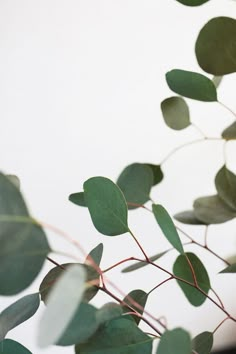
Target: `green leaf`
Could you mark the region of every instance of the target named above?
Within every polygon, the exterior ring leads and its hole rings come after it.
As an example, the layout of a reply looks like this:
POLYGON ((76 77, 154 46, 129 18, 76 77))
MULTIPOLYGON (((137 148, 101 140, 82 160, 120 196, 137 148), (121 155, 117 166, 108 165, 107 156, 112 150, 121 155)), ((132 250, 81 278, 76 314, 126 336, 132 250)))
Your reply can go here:
POLYGON ((127 217, 127 205, 123 194, 117 185, 107 178, 103 177, 94 177, 87 180, 84 184, 85 200, 87 205, 94 225, 97 230, 101 233, 108 236, 114 236, 129 232, 127 217))
POLYGON ((228 170, 226 166, 224 165, 219 171, 216 176, 215 179, 215 185, 219 196, 231 209, 236 210, 236 175, 229 170, 228 170))
POLYGON ((93 306, 89 304, 85 303, 81 303, 78 307, 72 319, 57 343, 57 345, 63 346, 67 346, 82 343, 84 342, 95 333, 98 327, 98 323, 96 317, 97 309, 93 306))
POLYGON ((182 223, 192 225, 206 225, 205 223, 197 219, 193 210, 188 210, 186 211, 185 211, 175 214, 174 217, 176 220, 182 223))
POLYGON ((198 6, 203 4, 209 1, 210 0, 176 0, 182 4, 189 6, 198 6))
POLYGON ((19 190, 7 177, 0 173, 0 257, 1 261, 0 274, 0 295, 13 295, 18 293, 28 287, 36 277, 41 269, 45 259, 50 250, 45 234, 42 229, 34 220, 30 218, 26 205, 19 190))
POLYGON ((77 192, 79 193, 74 193, 69 195, 69 200, 73 203, 79 206, 85 207, 87 206, 85 200, 84 196, 84 192, 77 192))
POLYGON ((232 219, 236 216, 236 212, 231 209, 216 195, 212 196, 204 197, 199 198, 194 201, 194 212, 197 218, 207 224, 216 224, 223 223, 232 219))
MULTIPOLYGON (((86 273, 86 282, 97 282, 98 286, 99 284, 99 275, 95 269, 93 267, 86 264, 74 263, 65 263, 67 264, 62 264, 61 267, 57 266, 51 269, 44 278, 40 285, 40 286, 39 290, 41 295, 41 299, 46 305, 47 303, 47 299, 50 292, 51 292, 52 288, 62 274, 64 274, 66 268, 67 269, 73 265, 79 265, 83 267, 86 273)), ((85 289, 83 296, 83 301, 89 302, 97 293, 99 289, 95 286, 90 286, 85 289)))
POLYGON ((16 175, 12 175, 8 174, 10 175, 6 175, 7 178, 19 189, 20 189, 20 180, 16 175))
POLYGON ((90 338, 90 340, 81 345, 77 345, 75 349, 76 354, 144 354, 152 354, 152 341, 153 339, 149 337, 138 328, 135 322, 129 320, 124 318, 118 318, 108 322, 103 326, 101 326, 94 336, 90 338))
MULTIPOLYGON (((195 254, 191 253, 186 253, 186 255, 180 255, 174 264, 173 271, 174 275, 180 278, 185 280, 194 285, 194 281, 192 273, 186 257, 187 256, 193 268, 199 288, 207 294, 211 287, 210 282, 207 271, 204 266, 200 260, 195 254)), ((181 281, 177 280, 177 282, 182 290, 189 301, 193 306, 199 306, 203 304, 207 297, 198 290, 192 286, 181 281)))
POLYGON ((29 350, 19 343, 13 340, 9 339, 5 339, 4 341, 0 342, 0 354, 32 354, 29 350))
POLYGON ((25 296, 11 305, 1 312, 0 317, 0 342, 4 339, 6 335, 9 331, 27 320, 34 315, 38 308, 40 303, 39 293, 35 293, 37 294, 33 294, 25 296))
POLYGON ((166 80, 168 85, 171 90, 180 95, 193 99, 206 102, 212 102, 217 101, 217 92, 214 83, 210 79, 203 75, 198 73, 187 71, 175 69, 166 74, 166 80))
POLYGON ((213 333, 209 332, 203 332, 196 336, 192 341, 192 348, 199 354, 210 354, 213 344, 213 333))
POLYGON ((164 235, 170 243, 179 253, 183 254, 184 250, 180 239, 178 233, 172 220, 168 213, 163 206, 162 206, 158 204, 153 204, 152 207, 153 212, 156 219, 164 235))
POLYGON ((154 179, 153 183, 153 187, 154 186, 158 184, 162 181, 164 177, 163 173, 161 169, 161 166, 159 165, 149 164, 149 163, 145 165, 149 166, 152 170, 154 179))
POLYGON ((96 319, 99 325, 104 324, 104 323, 113 319, 121 317, 123 313, 122 307, 116 303, 110 302, 111 303, 107 303, 100 308, 97 312, 96 315, 96 319))
POLYGON ((236 138, 236 121, 234 122, 228 127, 223 131, 222 136, 225 140, 235 140, 236 138))
POLYGON ((96 265, 99 266, 102 258, 103 252, 103 244, 101 243, 95 247, 88 255, 85 260, 86 265, 87 264, 91 264, 91 258, 92 258, 96 265))
POLYGON ((212 81, 214 84, 216 88, 217 89, 220 85, 223 79, 223 76, 214 76, 212 79, 212 81))
MULTIPOLYGON (((147 293, 142 290, 139 289, 131 291, 126 297, 125 297, 123 301, 133 308, 135 310, 140 314, 142 315, 147 301, 148 295, 147 293), (142 307, 142 308, 135 306, 130 299, 130 298, 133 300, 142 307)), ((138 316, 132 315, 131 316, 138 325, 140 321, 140 319, 138 316)), ((130 309, 125 306, 123 306, 124 313, 130 312, 130 309)))
POLYGON ((123 193, 128 204, 129 209, 133 209, 139 207, 135 204, 141 205, 145 204, 150 198, 149 195, 154 182, 153 172, 151 167, 146 164, 135 163, 126 167, 122 172, 118 178, 117 183, 123 193))
MULTIPOLYGON (((125 273, 133 271, 139 269, 148 265, 149 265, 149 262, 148 264, 144 258, 143 262, 137 262, 133 264, 132 265, 127 267, 122 270, 122 273, 125 273)), ((166 251, 159 253, 151 257, 149 257, 150 261, 153 262, 157 260, 167 253, 170 250, 166 250, 166 251)))
POLYGON ((191 339, 189 333, 184 330, 180 328, 175 328, 177 329, 169 330, 165 331, 163 335, 161 337, 157 350, 156 354, 191 354, 191 339))
POLYGON ((49 345, 54 344, 61 338, 74 316, 82 299, 85 288, 86 273, 83 267, 79 265, 72 265, 63 273, 53 287, 47 300, 47 306, 44 312, 39 325, 39 335, 38 342, 39 346, 43 348, 49 345), (60 314, 63 308, 63 316, 60 314))
POLYGON ((167 126, 175 130, 181 130, 191 125, 190 118, 189 109, 187 104, 183 98, 178 96, 174 96, 166 99, 161 103, 161 108, 164 119, 167 126))
POLYGON ((232 73, 236 71, 236 47, 235 43, 236 33, 236 20, 232 18, 226 17, 217 17, 210 20, 201 30, 198 36, 196 43, 195 50, 198 63, 203 70, 214 75, 219 76, 228 74, 232 73))
POLYGON ((233 264, 232 264, 228 266, 219 273, 236 273, 236 263, 235 263, 233 264))

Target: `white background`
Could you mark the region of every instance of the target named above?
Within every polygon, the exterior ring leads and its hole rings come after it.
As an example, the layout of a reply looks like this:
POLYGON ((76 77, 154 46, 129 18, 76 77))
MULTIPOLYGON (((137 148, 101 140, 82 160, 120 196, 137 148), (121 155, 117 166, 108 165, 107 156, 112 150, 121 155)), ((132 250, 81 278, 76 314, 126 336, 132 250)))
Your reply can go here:
MULTIPOLYGON (((181 132, 172 131, 164 125, 160 110, 160 102, 172 94, 165 83, 165 74, 169 69, 178 68, 201 72, 194 55, 194 42, 201 27, 212 17, 225 15, 236 17, 236 4, 230 0, 213 0, 201 7, 193 8, 184 6, 174 0, 0 0, 0 115, 1 119, 0 140, 1 169, 6 173, 17 174, 21 181, 22 191, 34 216, 45 222, 58 227, 77 239, 88 252, 100 242, 104 242, 105 250, 102 264, 104 268, 128 256, 140 256, 140 252, 128 235, 112 238, 100 235, 93 227, 87 210, 71 204, 68 200, 69 193, 82 191, 83 182, 91 176, 102 175, 115 180, 124 167, 133 162, 145 162, 158 163, 176 146, 201 137, 193 126, 181 132)), ((215 193, 214 176, 223 163, 222 141, 212 141, 190 146, 172 156, 163 166, 165 180, 153 190, 152 197, 155 201, 161 203, 172 213, 189 209, 195 197, 215 193)), ((212 331, 224 316, 215 306, 208 302, 198 309, 188 304, 175 282, 165 285, 150 296, 147 308, 157 316, 166 315, 170 328, 183 325, 194 335, 206 330, 212 331)), ((189 100, 192 120, 209 136, 215 137, 220 135, 221 130, 233 121, 233 116, 219 105, 214 103, 200 103, 189 100)), ((130 214, 129 225, 151 256, 168 247, 152 216, 138 209, 130 214)), ((216 274, 225 264, 195 247, 188 249, 196 251, 208 266, 213 286, 220 294, 230 312, 235 315, 235 276, 216 274)), ((148 291, 164 277, 161 273, 148 268, 126 275, 120 273, 121 267, 107 275, 125 292, 139 287, 148 291)), ((44 306, 32 319, 9 333, 8 337, 18 340, 34 353, 73 353, 73 348, 50 348, 43 351, 36 346, 37 325, 44 306)), ((226 257, 236 252, 235 220, 224 225, 210 227, 209 242, 213 249, 226 257)), ((219 99, 236 111, 235 96, 235 75, 229 75, 223 81, 219 91, 219 99)), ((215 335, 216 346, 229 345, 235 342, 236 325, 227 321, 215 335)), ((51 245, 55 249, 74 254, 84 259, 76 250, 56 234, 48 230, 51 245)), ((229 143, 227 148, 228 166, 235 171, 235 143, 229 143)), ((37 291, 40 280, 52 266, 47 262, 38 279, 21 295, 37 291)), ((182 226, 197 239, 203 241, 203 227, 193 228, 182 226)), ((161 265, 170 269, 176 256, 174 252, 159 261, 161 265)), ((98 306, 111 299, 99 295, 93 302, 98 306)), ((1 309, 16 299, 0 297, 1 309)), ((52 258, 60 262, 68 259, 52 254, 52 258)))

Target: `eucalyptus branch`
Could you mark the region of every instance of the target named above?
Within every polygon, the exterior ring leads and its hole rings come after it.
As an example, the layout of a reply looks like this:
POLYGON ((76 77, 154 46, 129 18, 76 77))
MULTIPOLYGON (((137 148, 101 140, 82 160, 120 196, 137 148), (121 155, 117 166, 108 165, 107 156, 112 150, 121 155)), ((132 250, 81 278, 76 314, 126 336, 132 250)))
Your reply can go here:
POLYGON ((227 110, 236 118, 236 113, 230 108, 226 105, 220 101, 218 101, 219 104, 227 110))

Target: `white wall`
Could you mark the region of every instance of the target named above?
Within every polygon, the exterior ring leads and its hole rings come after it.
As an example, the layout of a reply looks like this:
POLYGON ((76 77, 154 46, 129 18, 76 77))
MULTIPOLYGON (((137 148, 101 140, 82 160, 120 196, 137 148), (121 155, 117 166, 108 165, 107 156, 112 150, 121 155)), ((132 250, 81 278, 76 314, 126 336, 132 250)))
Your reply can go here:
MULTIPOLYGON (((212 1, 198 8, 185 7, 173 0, 22 0, 0 0, 0 95, 1 99, 0 112, 1 121, 0 142, 1 169, 7 173, 16 174, 21 178, 22 190, 33 214, 39 219, 63 229, 78 240, 88 252, 101 241, 105 244, 104 267, 127 256, 141 254, 127 235, 110 239, 97 233, 93 228, 87 210, 74 206, 66 200, 70 193, 80 191, 85 180, 91 176, 102 175, 114 180, 126 165, 133 162, 147 162, 158 163, 175 146, 199 137, 192 127, 177 133, 164 126, 160 110, 160 101, 172 94, 167 87, 164 76, 165 72, 174 68, 199 71, 194 54, 194 42, 199 30, 210 18, 221 15, 236 16, 236 3, 229 0, 212 1)), ((178 152, 164 165, 165 181, 153 191, 153 199, 165 205, 171 213, 190 208, 194 197, 214 193, 213 177, 223 163, 222 142, 207 142, 178 152)), ((185 326, 194 335, 204 330, 212 331, 224 315, 209 302, 198 308, 191 307, 173 282, 165 286, 150 297, 148 308, 156 315, 166 315, 170 327, 185 326)), ((234 119, 228 112, 218 105, 189 101, 193 121, 211 136, 218 136, 223 128, 234 119)), ((150 215, 146 215, 142 210, 130 214, 130 224, 149 254, 156 253, 168 246, 150 215)), ((200 252, 204 261, 208 262, 213 284, 224 300, 228 309, 235 315, 235 277, 215 275, 224 265, 213 257, 200 252)), ((147 291, 163 277, 158 272, 146 269, 123 276, 118 269, 109 276, 125 292, 137 287, 144 287, 147 291)), ((32 320, 9 333, 8 337, 19 340, 35 353, 73 353, 73 348, 51 348, 41 351, 36 345, 37 324, 44 305, 32 320)), ((236 248, 235 220, 224 225, 210 227, 209 244, 218 252, 225 256, 233 253, 236 248)), ((234 74, 224 79, 219 92, 221 100, 236 110, 234 74)), ((234 343, 235 324, 228 322, 216 333, 216 346, 234 343)), ((53 248, 76 253, 73 248, 49 230, 48 234, 53 248)), ((37 291, 40 280, 52 266, 47 264, 36 281, 24 293, 37 291)), ((228 148, 229 166, 235 169, 235 144, 231 143, 228 148)), ((203 228, 184 227, 198 239, 202 241, 203 228)), ((170 269, 176 254, 162 259, 160 264, 170 269)), ((15 299, 1 297, 1 310, 15 299)), ((99 295, 94 303, 98 305, 110 300, 99 295)), ((57 255, 52 255, 58 261, 64 261, 57 255)))

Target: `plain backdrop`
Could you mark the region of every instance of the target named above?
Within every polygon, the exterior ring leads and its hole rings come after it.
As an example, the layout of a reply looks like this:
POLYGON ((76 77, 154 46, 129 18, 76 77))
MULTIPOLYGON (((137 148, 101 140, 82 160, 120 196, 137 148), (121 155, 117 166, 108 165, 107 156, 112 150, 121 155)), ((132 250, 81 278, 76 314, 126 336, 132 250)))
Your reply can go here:
MULTIPOLYGON (((90 177, 99 175, 108 177, 115 181, 124 167, 133 162, 145 162, 158 163, 176 146, 202 137, 192 126, 178 133, 165 126, 160 109, 160 101, 172 95, 165 81, 165 73, 169 70, 176 68, 200 72, 194 53, 194 42, 201 27, 213 16, 236 16, 236 3, 231 0, 213 0, 202 6, 195 8, 186 7, 173 0, 0 0, 0 111, 1 122, 0 137, 0 159, 2 172, 19 175, 22 192, 33 215, 43 222, 57 227, 76 239, 88 252, 100 242, 104 243, 103 269, 128 256, 141 256, 132 239, 127 235, 110 238, 99 234, 93 227, 87 210, 76 206, 68 201, 68 194, 82 190, 83 182, 90 177)), ((194 198, 215 193, 214 176, 223 163, 223 141, 208 141, 181 149, 163 164, 165 180, 152 191, 152 198, 166 207, 171 214, 190 208, 194 198)), ((151 295, 146 308, 156 316, 165 315, 170 328, 182 326, 188 329, 193 336, 205 330, 212 331, 225 315, 208 301, 198 309, 189 304, 176 284, 172 282, 165 285, 151 295)), ((223 129, 235 119, 231 114, 217 103, 203 103, 189 100, 192 121, 210 137, 218 137, 223 129)), ((142 210, 130 212, 129 224, 147 252, 152 255, 169 247, 151 215, 142 210)), ((234 276, 216 274, 225 266, 222 262, 195 247, 187 248, 197 253, 208 267, 212 283, 231 313, 236 316, 235 301, 236 282, 234 276)), ((129 274, 121 274, 122 266, 107 275, 125 293, 136 288, 142 288, 147 291, 164 278, 163 274, 147 267, 129 274)), ((44 308, 42 303, 40 309, 34 317, 9 333, 7 337, 18 340, 36 354, 73 353, 73 348, 51 347, 42 351, 37 345, 37 326, 44 308)), ((211 226, 209 232, 209 246, 225 257, 236 253, 235 220, 222 225, 211 226)), ((235 110, 235 74, 225 77, 219 89, 219 99, 235 110)), ((56 233, 46 228, 52 249, 74 254, 81 262, 85 257, 56 233)), ((215 346, 231 345, 235 342, 236 325, 228 320, 215 335, 215 346)), ((43 277, 52 266, 47 262, 38 277, 30 287, 16 297, 0 298, 1 310, 20 296, 37 291, 43 277)), ((228 166, 235 171, 235 143, 229 143, 227 147, 228 166)), ((203 240, 204 228, 181 226, 199 241, 203 240)), ((177 254, 173 251, 159 262, 170 271, 177 254)), ((107 296, 98 295, 93 302, 97 307, 110 300, 107 296)), ((61 263, 70 259, 53 253, 51 257, 61 263)))

